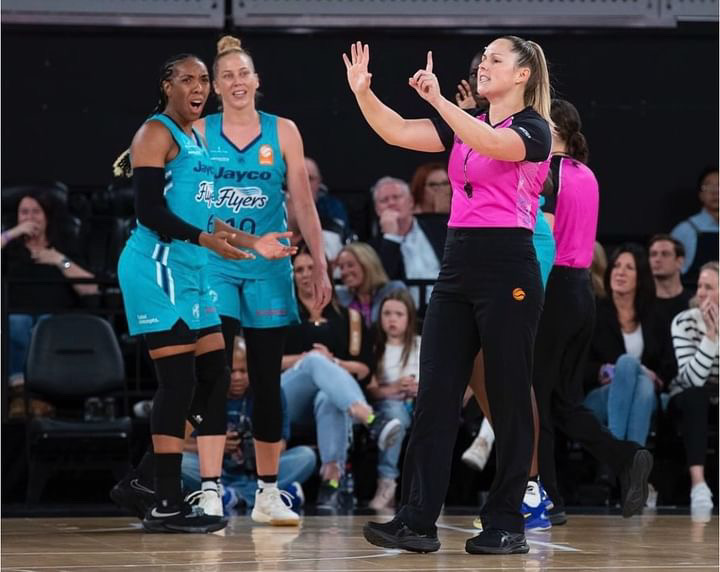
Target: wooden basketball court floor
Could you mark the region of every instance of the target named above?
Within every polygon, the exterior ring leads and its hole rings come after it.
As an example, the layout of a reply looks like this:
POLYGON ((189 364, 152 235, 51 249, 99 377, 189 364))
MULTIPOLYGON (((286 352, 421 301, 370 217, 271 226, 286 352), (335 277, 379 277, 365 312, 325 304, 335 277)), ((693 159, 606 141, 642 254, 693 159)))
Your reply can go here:
POLYGON ((508 571, 606 571, 718 570, 718 518, 714 517, 707 523, 692 522, 690 516, 646 514, 626 520, 619 516, 571 515, 568 524, 547 532, 529 533, 530 553, 525 555, 501 556, 472 556, 464 552, 464 540, 473 535, 470 516, 443 516, 438 524, 442 548, 438 553, 422 555, 377 548, 366 543, 362 536, 362 526, 371 516, 306 516, 300 528, 273 528, 254 524, 247 516, 233 517, 227 529, 211 535, 149 534, 142 532, 138 521, 129 517, 41 518, 2 519, 2 570, 10 572, 37 571, 169 571, 228 572, 278 571, 297 572, 324 571, 372 572, 379 571, 462 571, 485 570, 508 571))

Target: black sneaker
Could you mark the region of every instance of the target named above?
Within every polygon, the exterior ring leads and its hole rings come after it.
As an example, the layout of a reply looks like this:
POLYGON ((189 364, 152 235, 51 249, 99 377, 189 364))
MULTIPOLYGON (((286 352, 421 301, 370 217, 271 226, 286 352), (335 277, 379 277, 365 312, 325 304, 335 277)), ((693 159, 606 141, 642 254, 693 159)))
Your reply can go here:
POLYGON ((436 533, 428 534, 421 534, 412 530, 401 520, 397 516, 394 519, 386 523, 369 522, 363 528, 363 533, 366 540, 376 546, 393 549, 402 549, 414 552, 425 553, 438 551, 441 545, 436 533))
POLYGON ((143 526, 148 532, 193 533, 208 533, 223 529, 227 524, 227 518, 220 516, 206 515, 200 506, 193 506, 184 501, 178 504, 167 506, 155 506, 148 511, 143 520, 143 526))
POLYGON ((522 554, 530 552, 524 533, 513 533, 498 529, 491 528, 484 530, 474 537, 467 540, 465 547, 466 552, 473 554, 522 554))
POLYGON ((652 469, 653 463, 653 458, 651 453, 646 449, 638 449, 634 454, 633 458, 624 469, 620 476, 621 498, 623 518, 628 518, 636 514, 641 513, 646 504, 649 492, 648 483, 648 478, 652 469))
POLYGON ((319 509, 336 511, 342 508, 341 490, 339 486, 334 486, 328 481, 323 481, 318 490, 318 494, 316 502, 316 507, 319 509))
POLYGON ((561 526, 567 524, 567 516, 564 507, 554 506, 551 510, 546 510, 548 517, 550 521, 553 526, 561 526))
POLYGON ((400 420, 396 418, 391 418, 387 415, 383 413, 377 413, 372 421, 368 426, 369 432, 372 439, 376 441, 378 448, 382 451, 393 445, 397 440, 402 429, 402 424, 400 420))
POLYGON ((138 473, 132 471, 110 490, 110 496, 113 502, 121 508, 135 515, 140 519, 144 518, 147 512, 156 502, 154 490, 145 483, 141 482, 138 473))

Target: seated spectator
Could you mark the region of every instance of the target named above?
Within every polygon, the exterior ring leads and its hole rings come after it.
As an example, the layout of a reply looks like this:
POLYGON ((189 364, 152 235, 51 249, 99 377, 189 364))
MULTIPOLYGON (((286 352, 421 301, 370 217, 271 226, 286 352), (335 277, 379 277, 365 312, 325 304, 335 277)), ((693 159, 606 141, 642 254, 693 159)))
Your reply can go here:
POLYGON ((605 287, 609 298, 598 301, 595 330, 587 363, 586 385, 593 389, 586 395, 585 404, 611 432, 616 438, 630 440, 644 446, 649 432, 652 414, 656 407, 656 392, 663 387, 663 375, 667 368, 665 337, 654 316, 655 289, 646 254, 640 245, 626 244, 618 248, 611 257, 605 276, 605 287))
POLYGON ((413 198, 407 183, 399 179, 383 176, 372 188, 375 211, 378 217, 381 235, 370 242, 378 254, 390 280, 422 279, 435 280, 439 273, 447 226, 442 217, 413 217, 413 198))
MULTIPOLYGON (((684 288, 681 279, 681 271, 684 261, 684 247, 679 241, 670 235, 664 234, 659 234, 652 237, 649 243, 649 261, 655 284, 656 293, 655 310, 660 325, 667 338, 667 347, 672 348, 670 333, 672 320, 678 314, 687 309, 691 295, 690 291, 684 288)), ((673 378, 676 373, 674 366, 673 371, 669 372, 673 378)))
POLYGON ((699 272, 697 294, 691 304, 692 308, 677 315, 672 323, 672 337, 679 374, 670 382, 668 412, 682 435, 691 479, 691 510, 694 516, 709 517, 713 507, 712 494, 705 480, 704 470, 708 441, 708 419, 710 414, 717 419, 718 388, 718 262, 709 262, 702 266, 699 272))
POLYGON ((378 480, 375 494, 369 505, 371 509, 380 510, 394 506, 396 486, 399 475, 398 463, 404 436, 410 426, 412 406, 418 390, 419 376, 419 355, 421 338, 417 334, 416 315, 413 300, 405 289, 392 292, 383 299, 380 305, 380 319, 377 326, 375 350, 375 360, 376 370, 366 390, 373 399, 377 410, 389 417, 399 419, 403 425, 400 435, 395 443, 380 453, 378 463, 378 480))
POLYGON ((390 281, 375 251, 368 244, 356 242, 345 246, 339 253, 336 265, 340 273, 343 285, 336 288, 337 299, 341 305, 357 310, 363 317, 366 327, 370 328, 378 318, 380 304, 387 294, 394 290, 407 288, 401 281, 390 281))
POLYGON ((321 463, 320 473, 322 481, 318 497, 318 507, 334 509, 341 508, 342 494, 340 483, 345 470, 348 446, 351 436, 351 420, 366 424, 381 450, 391 446, 397 438, 401 423, 396 419, 390 419, 381 413, 376 414, 366 400, 360 385, 368 382, 372 360, 372 349, 362 318, 356 311, 338 305, 334 292, 330 303, 323 308, 316 307, 312 278, 313 261, 306 246, 302 245, 293 260, 293 269, 301 324, 289 327, 282 364, 281 384, 288 401, 290 422, 294 425, 315 427, 321 463))
MULTIPOLYGON (((226 512, 240 504, 251 509, 254 505, 257 482, 255 456, 251 424, 253 401, 252 393, 249 387, 245 344, 241 338, 236 338, 233 355, 233 365, 227 403, 228 427, 226 438, 221 483, 224 487, 223 504, 226 512)), ((314 473, 316 465, 316 455, 310 447, 302 446, 284 449, 290 436, 290 427, 285 396, 281 394, 283 410, 282 452, 280 456, 278 476, 278 487, 291 497, 294 509, 302 505, 304 497, 301 485, 314 473)), ((201 489, 200 467, 196 440, 193 436, 187 440, 182 461, 182 476, 184 485, 187 489, 196 491, 201 489)))
POLYGON ((699 179, 699 198, 703 208, 695 215, 681 222, 673 228, 671 235, 683 244, 685 251, 685 258, 682 270, 685 280, 691 283, 696 280, 699 268, 706 262, 718 260, 719 206, 719 178, 717 166, 705 168, 699 179))
POLYGON ((323 183, 322 177, 317 164, 313 159, 306 157, 305 162, 309 180, 310 188, 314 198, 316 207, 323 231, 326 255, 330 261, 334 261, 342 245, 346 243, 353 238, 353 233, 350 227, 347 210, 343 202, 337 198, 330 195, 327 188, 323 183))
POLYGON ((450 213, 451 187, 446 167, 443 163, 434 162, 424 164, 417 168, 411 180, 410 187, 415 205, 414 213, 437 213, 446 214, 450 213))
POLYGON ((3 251, 3 275, 11 281, 22 279, 22 283, 11 283, 8 292, 10 344, 9 369, 9 384, 16 388, 24 383, 24 368, 33 325, 43 316, 56 311, 79 306, 80 297, 97 294, 98 289, 96 284, 70 284, 66 279, 94 277, 79 264, 79 245, 68 229, 68 218, 63 211, 63 207, 49 192, 37 196, 30 194, 22 197, 18 205, 17 224, 0 235, 0 241, 3 251), (22 307, 22 314, 12 311, 22 307))

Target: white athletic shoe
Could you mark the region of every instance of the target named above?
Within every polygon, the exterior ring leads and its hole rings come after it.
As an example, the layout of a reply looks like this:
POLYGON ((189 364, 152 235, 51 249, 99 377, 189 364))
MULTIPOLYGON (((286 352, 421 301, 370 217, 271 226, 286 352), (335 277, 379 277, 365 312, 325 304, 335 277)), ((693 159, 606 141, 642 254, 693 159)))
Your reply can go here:
POLYGON ((258 489, 255 496, 255 504, 251 516, 252 520, 259 523, 265 523, 275 526, 299 526, 299 515, 291 510, 292 500, 291 495, 273 486, 272 488, 258 489))
POLYGON ((221 498, 217 492, 213 490, 199 490, 188 494, 185 499, 189 504, 198 506, 203 509, 204 513, 211 516, 223 516, 223 507, 221 498))
POLYGON ((468 449, 462 454, 461 459, 465 464, 476 470, 481 471, 485 468, 492 449, 492 446, 482 437, 479 434, 468 449))

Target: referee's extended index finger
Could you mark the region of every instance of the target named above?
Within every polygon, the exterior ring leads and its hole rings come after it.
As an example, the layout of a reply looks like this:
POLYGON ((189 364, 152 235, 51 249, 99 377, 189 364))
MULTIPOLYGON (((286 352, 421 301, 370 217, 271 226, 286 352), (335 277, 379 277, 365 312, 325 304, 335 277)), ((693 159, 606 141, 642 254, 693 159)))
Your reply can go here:
POLYGON ((433 68, 433 66, 432 51, 428 51, 427 54, 427 58, 426 71, 428 72, 432 72, 433 68))

